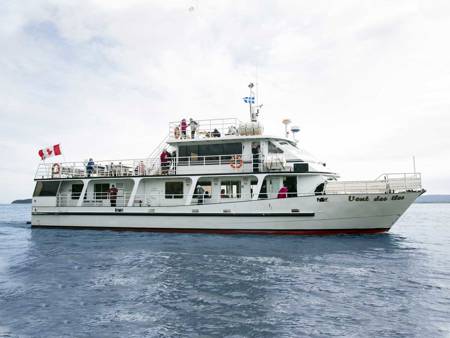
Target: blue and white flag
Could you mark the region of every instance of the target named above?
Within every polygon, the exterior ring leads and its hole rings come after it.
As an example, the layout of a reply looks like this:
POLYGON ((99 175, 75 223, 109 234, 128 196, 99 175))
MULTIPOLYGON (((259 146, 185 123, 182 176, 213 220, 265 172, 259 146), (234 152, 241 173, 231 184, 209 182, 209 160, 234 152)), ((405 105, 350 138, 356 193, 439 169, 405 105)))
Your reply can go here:
POLYGON ((251 96, 252 97, 244 97, 243 99, 245 103, 254 104, 255 102, 255 97, 251 96))

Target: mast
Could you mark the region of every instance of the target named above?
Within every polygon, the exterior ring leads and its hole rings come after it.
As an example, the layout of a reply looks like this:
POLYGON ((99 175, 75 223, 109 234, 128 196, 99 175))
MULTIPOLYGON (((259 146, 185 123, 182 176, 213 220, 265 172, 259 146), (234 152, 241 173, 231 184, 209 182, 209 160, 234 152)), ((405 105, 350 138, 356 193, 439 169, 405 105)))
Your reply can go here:
MULTIPOLYGON (((248 86, 249 90, 249 95, 247 98, 249 105, 250 118, 251 122, 258 122, 258 117, 261 109, 263 105, 259 105, 257 94, 255 96, 255 93, 253 89, 255 85, 254 83, 250 83, 248 86)), ((258 85, 256 84, 256 93, 258 93, 258 85)))

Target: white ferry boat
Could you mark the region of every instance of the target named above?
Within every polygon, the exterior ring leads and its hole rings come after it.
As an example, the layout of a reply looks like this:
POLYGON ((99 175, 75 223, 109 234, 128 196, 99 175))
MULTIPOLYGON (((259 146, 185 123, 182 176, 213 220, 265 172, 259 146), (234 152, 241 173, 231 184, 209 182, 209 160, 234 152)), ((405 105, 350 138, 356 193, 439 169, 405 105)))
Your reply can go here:
POLYGON ((167 137, 148 158, 98 161, 40 163, 35 176, 36 185, 32 203, 32 227, 50 227, 140 230, 164 232, 185 232, 289 234, 379 233, 387 231, 423 191, 421 184, 421 175, 417 173, 383 174, 374 180, 360 181, 340 181, 338 175, 327 168, 326 164, 313 158, 293 138, 264 135, 261 123, 257 121, 257 107, 250 102, 251 121, 246 123, 233 119, 201 120, 191 127, 180 121, 170 123, 167 137))

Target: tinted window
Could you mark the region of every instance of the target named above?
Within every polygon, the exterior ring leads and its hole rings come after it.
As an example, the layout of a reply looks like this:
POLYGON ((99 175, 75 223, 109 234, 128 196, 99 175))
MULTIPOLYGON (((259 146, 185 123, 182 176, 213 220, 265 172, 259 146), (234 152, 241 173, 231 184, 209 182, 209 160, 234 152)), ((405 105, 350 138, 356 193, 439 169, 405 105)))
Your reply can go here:
POLYGON ((199 156, 224 155, 235 154, 242 154, 242 143, 222 143, 220 144, 213 144, 191 145, 185 145, 179 146, 179 157, 191 156, 195 154, 199 156))
POLYGON ((165 182, 165 198, 168 199, 182 199, 183 197, 183 182, 165 182))
POLYGON ((107 199, 108 197, 109 183, 101 183, 97 184, 94 184, 94 199, 98 200, 99 199, 107 199))
POLYGON ((72 188, 71 197, 72 200, 76 200, 79 199, 80 196, 83 188, 83 184, 81 183, 79 184, 72 184, 72 188))
POLYGON ((50 181, 46 182, 42 181, 38 181, 36 185, 33 195, 34 197, 41 196, 56 196, 60 183, 59 181, 50 181))

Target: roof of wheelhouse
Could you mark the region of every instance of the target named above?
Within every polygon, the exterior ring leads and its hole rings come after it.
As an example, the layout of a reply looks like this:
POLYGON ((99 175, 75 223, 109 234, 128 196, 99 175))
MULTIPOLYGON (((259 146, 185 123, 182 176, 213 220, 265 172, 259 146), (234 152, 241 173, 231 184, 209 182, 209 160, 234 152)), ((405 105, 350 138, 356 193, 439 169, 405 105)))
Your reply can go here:
POLYGON ((214 143, 212 144, 221 143, 227 143, 239 141, 239 142, 250 141, 270 140, 283 141, 287 142, 295 146, 295 142, 287 138, 268 135, 253 135, 249 136, 235 135, 225 135, 227 136, 205 138, 187 139, 178 139, 172 138, 167 140, 167 144, 172 145, 193 144, 197 144, 214 143))

